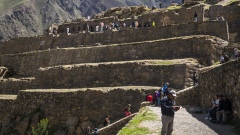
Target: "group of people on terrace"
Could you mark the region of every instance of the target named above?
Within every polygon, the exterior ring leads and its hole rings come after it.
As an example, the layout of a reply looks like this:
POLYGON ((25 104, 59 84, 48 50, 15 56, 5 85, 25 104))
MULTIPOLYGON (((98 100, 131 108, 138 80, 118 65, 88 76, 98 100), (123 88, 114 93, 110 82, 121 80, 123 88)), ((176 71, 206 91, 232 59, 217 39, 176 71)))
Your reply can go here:
MULTIPOLYGON (((225 53, 222 53, 220 57, 220 64, 222 64, 229 61, 230 60, 229 56, 225 53)), ((239 48, 234 48, 234 59, 238 59, 240 56, 240 50, 237 49, 239 48)))
MULTIPOLYGON (((110 30, 115 31, 119 31, 117 30, 129 28, 136 29, 143 27, 155 27, 156 25, 155 21, 151 21, 149 18, 148 22, 144 23, 143 25, 136 20, 131 22, 133 23, 130 24, 130 25, 125 22, 117 21, 119 22, 111 22, 107 23, 101 22, 100 23, 95 25, 96 26, 90 25, 87 24, 85 28, 84 26, 84 30, 86 30, 88 32, 102 32, 110 30)), ((69 28, 66 28, 66 33, 69 34, 69 28)))
POLYGON ((230 115, 231 115, 232 109, 231 103, 229 99, 228 99, 226 95, 222 95, 216 94, 216 96, 212 98, 212 108, 210 108, 207 115, 205 119, 217 124, 225 124, 227 120, 227 116, 230 115))

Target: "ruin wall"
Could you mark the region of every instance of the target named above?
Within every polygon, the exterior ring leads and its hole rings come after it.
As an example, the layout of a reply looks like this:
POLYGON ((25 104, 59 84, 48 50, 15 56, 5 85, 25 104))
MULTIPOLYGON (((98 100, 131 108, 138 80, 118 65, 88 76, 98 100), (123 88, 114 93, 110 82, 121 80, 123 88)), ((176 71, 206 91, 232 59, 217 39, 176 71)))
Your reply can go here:
POLYGON ((183 36, 198 35, 209 35, 216 36, 228 41, 229 40, 227 21, 217 22, 213 21, 213 22, 189 23, 188 24, 172 25, 162 27, 133 29, 116 31, 109 31, 102 33, 82 33, 70 35, 62 34, 58 37, 46 36, 42 37, 18 38, 2 43, 0 43, 0 54, 7 54, 27 52, 39 50, 43 50, 56 48, 77 47, 84 45, 94 45, 95 43, 106 44, 114 44, 121 43, 138 42, 152 40, 156 40, 166 38, 170 38, 183 36))
POLYGON ((229 26, 229 31, 231 32, 235 32, 239 31, 240 27, 240 7, 239 2, 235 2, 235 3, 228 6, 217 5, 211 6, 209 8, 209 19, 212 20, 216 20, 216 17, 219 15, 223 16, 227 21, 229 26))
POLYGON ((239 101, 240 93, 240 69, 239 71, 240 65, 240 59, 238 60, 232 61, 225 64, 220 65, 199 74, 199 86, 198 91, 200 92, 199 94, 200 104, 203 108, 207 108, 211 107, 211 101, 213 97, 217 94, 226 94, 227 96, 232 102, 234 116, 239 118, 240 116, 240 99, 239 101))
MULTIPOLYGON (((19 92, 18 96, 14 103, 11 107, 13 109, 8 113, 11 114, 11 123, 20 123, 24 121, 22 128, 17 130, 21 131, 25 131, 28 129, 23 129, 29 127, 32 120, 28 118, 30 118, 33 110, 36 110, 37 108, 43 112, 45 117, 49 119, 49 123, 50 123, 52 127, 59 125, 65 125, 71 129, 67 132, 76 132, 83 133, 87 125, 91 125, 93 127, 97 127, 102 126, 102 124, 106 115, 110 115, 111 119, 111 123, 124 117, 125 117, 123 110, 127 104, 131 104, 131 112, 134 113, 140 109, 142 101, 144 101, 143 90, 152 90, 154 91, 158 89, 158 87, 114 87, 110 88, 106 87, 106 88, 79 89, 63 89, 55 90, 56 89, 49 90, 27 90, 19 92)), ((5 130, 8 127, 4 127, 10 121, 7 120, 1 124, 5 130)), ((0 114, 2 116, 5 114, 0 114)), ((13 127, 12 129, 17 129, 13 127)))
POLYGON ((107 64, 78 65, 60 66, 39 70, 36 75, 35 85, 39 88, 69 88, 92 87, 96 87, 119 86, 161 86, 166 80, 170 83, 172 87, 180 89, 180 88, 184 88, 185 84, 186 76, 184 76, 188 73, 187 69, 186 64, 179 64, 175 63, 167 65, 142 63, 142 62, 137 63, 135 62, 130 62, 126 63, 115 64, 111 63, 107 64), (172 76, 173 73, 176 76, 172 76))
POLYGON ((0 55, 0 64, 12 69, 14 69, 14 73, 21 76, 34 76, 39 68, 50 67, 60 65, 64 65, 86 63, 108 62, 115 61, 141 60, 144 59, 164 59, 187 58, 192 58, 201 59, 205 65, 210 65, 214 63, 218 60, 218 51, 224 43, 221 39, 215 37, 207 36, 188 36, 190 37, 185 37, 169 39, 165 40, 160 40, 141 42, 123 44, 119 44, 107 46, 76 48, 58 49, 42 51, 25 53, 18 54, 0 55))

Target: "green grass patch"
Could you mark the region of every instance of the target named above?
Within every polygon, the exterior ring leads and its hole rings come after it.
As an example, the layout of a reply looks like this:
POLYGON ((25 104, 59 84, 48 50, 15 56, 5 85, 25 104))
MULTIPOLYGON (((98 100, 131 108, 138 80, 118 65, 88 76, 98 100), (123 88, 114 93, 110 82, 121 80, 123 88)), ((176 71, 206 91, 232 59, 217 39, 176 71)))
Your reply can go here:
POLYGON ((171 6, 167 7, 167 10, 172 10, 181 9, 182 7, 182 5, 177 5, 175 6, 171 6))
POLYGON ((22 4, 27 0, 0 0, 0 4, 1 2, 0 7, 0 13, 4 11, 12 8, 18 5, 22 4))
POLYGON ((157 119, 157 115, 155 114, 147 108, 145 107, 146 108, 142 108, 139 112, 129 123, 128 125, 123 128, 123 129, 119 131, 118 135, 145 135, 151 132, 150 131, 148 128, 144 127, 139 127, 139 124, 144 121, 149 121, 147 120, 153 121, 157 119))
POLYGON ((151 65, 172 65, 177 64, 177 62, 171 61, 158 61, 154 62, 148 62, 150 66, 151 65))
POLYGON ((240 2, 240 0, 232 0, 230 1, 226 4, 223 6, 229 6, 237 2, 240 2))

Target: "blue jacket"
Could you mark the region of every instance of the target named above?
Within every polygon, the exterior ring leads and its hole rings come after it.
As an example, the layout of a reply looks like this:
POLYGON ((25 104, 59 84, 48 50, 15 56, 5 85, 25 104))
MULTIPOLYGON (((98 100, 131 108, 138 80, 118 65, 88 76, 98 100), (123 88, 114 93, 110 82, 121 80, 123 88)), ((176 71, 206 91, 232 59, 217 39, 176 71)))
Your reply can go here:
POLYGON ((167 84, 164 84, 162 92, 163 91, 165 93, 167 88, 168 88, 167 84))
POLYGON ((171 116, 169 117, 174 117, 175 112, 174 111, 172 108, 172 106, 176 105, 175 104, 175 101, 170 99, 166 96, 163 98, 162 97, 161 104, 161 109, 162 115, 171 116))

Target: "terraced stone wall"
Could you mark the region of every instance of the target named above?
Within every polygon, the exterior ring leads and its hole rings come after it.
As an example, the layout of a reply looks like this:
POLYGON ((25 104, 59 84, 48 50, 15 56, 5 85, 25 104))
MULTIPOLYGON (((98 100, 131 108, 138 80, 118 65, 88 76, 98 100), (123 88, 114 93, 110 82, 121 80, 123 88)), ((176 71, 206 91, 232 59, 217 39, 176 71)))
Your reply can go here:
POLYGON ((239 118, 240 116, 240 98, 239 100, 240 94, 240 69, 239 71, 240 65, 240 59, 235 61, 229 62, 227 64, 223 64, 216 67, 208 70, 204 72, 199 75, 199 95, 200 103, 202 107, 207 108, 211 106, 211 99, 217 94, 226 94, 232 102, 234 116, 239 118))
MULTIPOLYGON (((1 107, 0 112, 0 124, 4 122, 4 120, 5 120, 9 117, 11 110, 12 105, 13 107, 14 99, 10 99, 6 98, 5 99, 6 95, 1 95, 0 98, 1 98, 0 101, 0 109, 1 107)), ((15 96, 12 98, 16 98, 15 96)))
POLYGON ((210 65, 219 59, 218 56, 218 52, 222 45, 224 47, 225 42, 218 38, 207 36, 191 36, 187 37, 182 37, 164 40, 160 40, 141 42, 121 44, 106 46, 90 47, 76 48, 58 49, 27 53, 18 54, 0 55, 0 64, 8 67, 12 67, 17 75, 26 76, 35 76, 37 70, 41 67, 48 67, 60 65, 64 65, 84 63, 93 63, 102 62, 121 61, 138 60, 147 59, 159 59, 192 58, 201 59, 204 65, 210 65))
POLYGON ((95 43, 108 44, 126 43, 133 42, 138 42, 152 40, 156 40, 166 38, 194 35, 209 35, 216 36, 228 41, 229 37, 227 24, 224 20, 223 22, 212 22, 192 23, 175 25, 171 25, 162 27, 150 28, 143 28, 130 30, 114 31, 110 31, 102 33, 82 33, 70 35, 62 34, 58 37, 50 37, 52 36, 44 37, 20 38, 11 40, 0 44, 0 54, 8 54, 26 52, 37 50, 46 49, 50 48, 51 49, 59 47, 60 48, 73 47, 77 47, 83 45, 94 45, 95 43))
POLYGON ((235 3, 228 6, 217 5, 211 6, 210 5, 209 12, 209 19, 212 20, 216 20, 216 17, 219 15, 223 16, 225 20, 226 19, 228 21, 229 29, 230 32, 237 32, 240 28, 240 6, 239 4, 240 2, 235 2, 235 3))
POLYGON ((187 70, 186 64, 173 64, 165 65, 151 64, 139 62, 139 63, 134 62, 134 63, 129 62, 125 63, 116 64, 112 63, 104 64, 97 64, 85 65, 61 66, 43 69, 38 72, 36 76, 35 85, 39 88, 68 88, 91 87, 97 87, 118 86, 160 86, 167 81, 171 84, 171 87, 178 88, 184 88, 187 70))
MULTIPOLYGON (((45 117, 48 118, 52 128, 57 125, 61 125, 67 127, 68 133, 76 133, 83 134, 83 132, 88 125, 92 127, 97 127, 101 126, 103 122, 106 115, 110 115, 111 123, 124 117, 123 109, 127 104, 131 104, 131 112, 133 113, 138 111, 141 106, 141 102, 144 101, 143 91, 148 90, 157 90, 158 87, 116 87, 112 88, 103 88, 81 89, 68 89, 54 90, 56 89, 48 90, 30 90, 22 91, 19 93, 17 98, 12 106, 11 115, 11 119, 3 122, 3 128, 5 132, 8 128, 7 124, 12 124, 13 127, 10 130, 16 129, 18 131, 25 131, 29 130, 28 127, 30 127, 33 121, 31 118, 33 114, 33 110, 41 110, 45 117), (21 129, 15 128, 21 124, 21 129)), ((5 114, 0 114, 2 116, 5 114)))
POLYGON ((0 94, 17 94, 19 90, 24 90, 33 88, 35 87, 31 84, 32 80, 26 81, 28 80, 23 80, 16 79, 12 80, 2 80, 0 83, 0 94))

